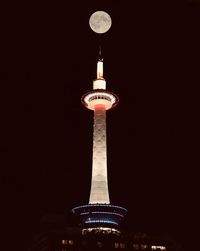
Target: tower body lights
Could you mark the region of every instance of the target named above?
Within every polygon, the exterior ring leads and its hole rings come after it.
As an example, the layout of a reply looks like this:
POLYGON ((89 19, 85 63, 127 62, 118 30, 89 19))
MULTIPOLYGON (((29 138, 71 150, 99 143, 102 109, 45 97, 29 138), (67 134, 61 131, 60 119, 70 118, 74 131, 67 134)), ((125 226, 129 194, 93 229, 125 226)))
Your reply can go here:
POLYGON ((106 90, 106 81, 103 76, 103 60, 100 56, 97 62, 97 78, 93 82, 93 90, 87 93, 83 96, 81 100, 84 106, 94 112, 93 137, 93 146, 92 169, 92 173, 91 188, 90 193, 89 204, 77 207, 75 207, 72 211, 80 216, 81 216, 83 226, 88 228, 95 227, 99 229, 101 227, 116 228, 121 221, 124 217, 127 211, 125 208, 113 205, 110 204, 108 184, 107 175, 107 155, 106 132, 106 111, 116 106, 119 100, 117 95, 106 90))
POLYGON ((110 109, 117 104, 118 100, 116 95, 106 91, 106 82, 103 76, 103 60, 99 59, 97 63, 97 79, 93 81, 93 91, 86 94, 82 97, 82 103, 89 109, 94 110, 94 116, 93 139, 93 147, 92 170, 92 178, 90 195, 89 204, 100 203, 105 203, 110 204, 108 185, 107 176, 107 155, 106 132, 106 110, 110 109))

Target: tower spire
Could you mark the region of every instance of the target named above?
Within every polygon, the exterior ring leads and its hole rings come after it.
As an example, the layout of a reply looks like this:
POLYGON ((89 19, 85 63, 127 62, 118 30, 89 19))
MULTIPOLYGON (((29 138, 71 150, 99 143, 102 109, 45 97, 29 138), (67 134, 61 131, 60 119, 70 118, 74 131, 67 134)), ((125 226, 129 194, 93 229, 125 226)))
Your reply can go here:
POLYGON ((102 49, 100 44, 99 46, 99 60, 101 58, 102 50, 100 49, 102 49))
POLYGON ((93 88, 94 90, 99 89, 104 89, 105 91, 106 87, 106 82, 103 76, 103 60, 101 52, 101 46, 99 46, 99 55, 97 63, 97 77, 93 82, 93 88))
POLYGON ((104 79, 103 76, 103 57, 101 60, 100 57, 97 63, 97 79, 100 80, 104 79))

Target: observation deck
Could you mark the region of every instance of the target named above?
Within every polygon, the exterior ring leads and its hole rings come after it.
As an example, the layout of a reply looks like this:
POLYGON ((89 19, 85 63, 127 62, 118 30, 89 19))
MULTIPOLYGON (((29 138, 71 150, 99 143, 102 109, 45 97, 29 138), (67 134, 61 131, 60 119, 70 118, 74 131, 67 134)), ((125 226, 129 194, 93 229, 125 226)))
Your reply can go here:
POLYGON ((109 91, 102 89, 97 89, 89 92, 82 96, 81 101, 83 105, 87 108, 91 110, 94 110, 96 105, 104 105, 106 111, 114 107, 118 104, 119 100, 118 96, 115 94, 109 91))

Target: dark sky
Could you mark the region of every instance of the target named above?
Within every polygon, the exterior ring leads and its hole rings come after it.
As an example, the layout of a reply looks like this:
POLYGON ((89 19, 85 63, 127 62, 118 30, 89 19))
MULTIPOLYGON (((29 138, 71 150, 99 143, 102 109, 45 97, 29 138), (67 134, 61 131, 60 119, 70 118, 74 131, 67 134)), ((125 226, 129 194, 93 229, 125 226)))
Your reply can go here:
POLYGON ((108 171, 111 202, 125 207, 129 210, 128 223, 135 231, 163 232, 171 234, 184 243, 189 244, 195 240, 198 215, 199 183, 198 169, 199 163, 200 120, 199 115, 199 48, 200 42, 199 35, 200 7, 197 1, 153 1, 146 1, 83 1, 66 1, 42 4, 17 2, 3 7, 2 52, 1 58, 3 62, 1 87, 0 160, 1 171, 2 229, 6 236, 5 240, 12 246, 25 248, 36 230, 42 215, 53 212, 69 211, 76 205, 88 203, 90 186, 92 147, 92 132, 93 114, 81 105, 80 99, 83 94, 92 89, 92 82, 95 77, 98 47, 101 43, 104 59, 104 71, 107 82, 107 89, 119 95, 120 103, 116 108, 108 112, 107 121, 108 153, 108 171), (97 10, 104 10, 110 14, 113 22, 111 30, 103 35, 96 34, 89 28, 88 21, 91 14, 97 10))

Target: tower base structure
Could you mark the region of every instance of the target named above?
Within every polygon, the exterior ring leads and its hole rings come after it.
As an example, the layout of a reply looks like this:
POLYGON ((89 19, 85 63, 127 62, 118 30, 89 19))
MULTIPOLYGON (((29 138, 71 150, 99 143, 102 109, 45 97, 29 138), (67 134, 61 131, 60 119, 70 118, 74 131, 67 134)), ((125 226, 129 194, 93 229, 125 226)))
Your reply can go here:
POLYGON ((96 230, 96 232, 108 231, 117 232, 119 233, 119 230, 117 230, 119 225, 123 220, 126 214, 127 214, 127 210, 124 208, 119 206, 108 204, 104 204, 96 203, 94 204, 89 204, 76 207, 72 209, 72 212, 79 216, 81 218, 81 222, 82 228, 86 230, 84 231, 96 230))

